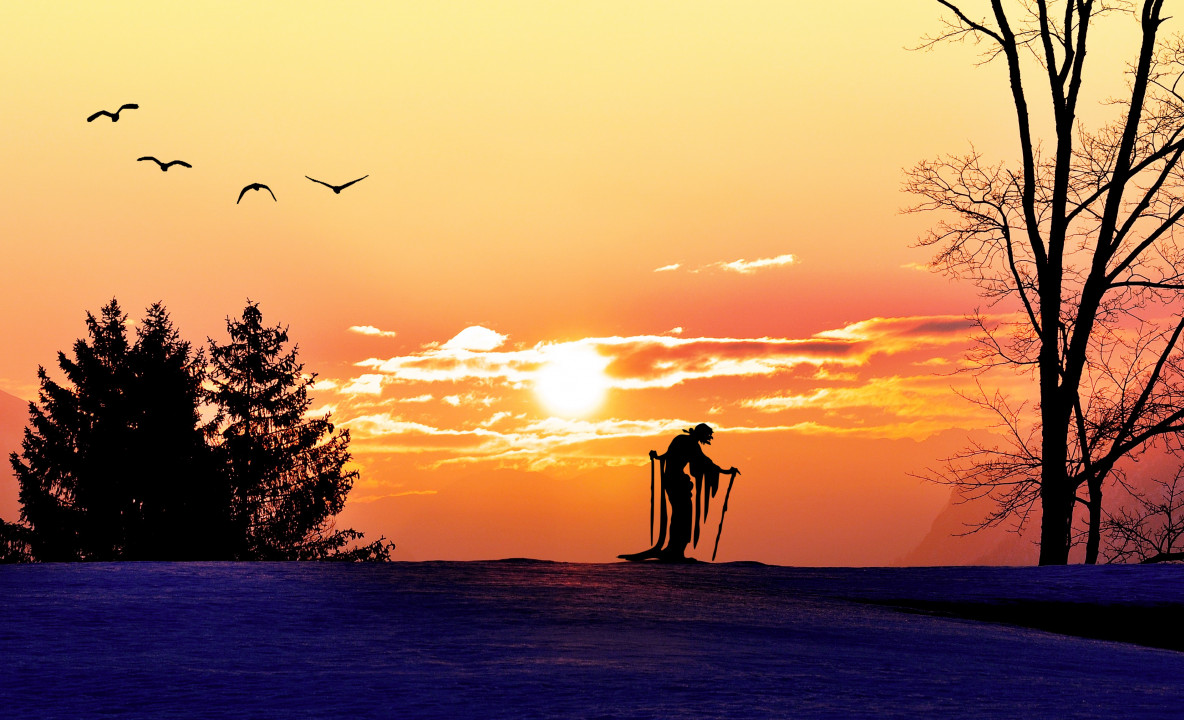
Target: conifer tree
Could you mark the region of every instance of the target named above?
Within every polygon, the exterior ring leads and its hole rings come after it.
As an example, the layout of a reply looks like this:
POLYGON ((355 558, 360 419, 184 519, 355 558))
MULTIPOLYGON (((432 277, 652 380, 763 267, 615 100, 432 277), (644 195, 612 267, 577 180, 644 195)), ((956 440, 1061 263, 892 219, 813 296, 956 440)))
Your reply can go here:
POLYGON ((58 364, 68 384, 60 384, 50 378, 44 367, 38 367, 39 403, 30 403, 30 426, 25 429, 20 457, 14 452, 10 459, 20 486, 21 517, 32 528, 32 552, 40 561, 114 560, 122 546, 122 513, 124 503, 119 458, 126 455, 124 432, 130 421, 125 396, 119 390, 127 385, 127 355, 129 351, 124 314, 113 299, 97 317, 88 312, 86 322, 89 338, 75 341, 73 360, 58 352, 58 364))
POLYGON ((226 556, 225 522, 219 520, 219 509, 227 506, 226 494, 218 485, 198 413, 205 356, 180 339, 164 307, 158 303, 149 308, 133 345, 129 345, 126 316, 113 299, 97 317, 87 313, 88 338, 75 341, 73 360, 59 351, 58 364, 67 382, 61 385, 39 367, 39 403, 30 403, 30 426, 25 429, 21 452, 10 457, 20 486, 21 513, 33 557, 43 561, 214 558, 226 556))
POLYGON ((335 431, 329 416, 308 416, 311 400, 307 394, 315 376, 305 376, 295 347, 285 350, 288 339, 286 327, 264 325, 258 304, 248 301, 241 318, 226 321, 230 342, 222 346, 210 339, 212 399, 219 409, 217 451, 233 496, 230 519, 238 546, 234 554, 237 559, 268 560, 341 559, 389 559, 390 543, 380 540, 366 546, 345 550, 346 545, 363 537, 356 530, 335 528, 333 519, 343 508, 347 495, 359 473, 347 469, 349 430, 335 431))
POLYGON ((138 558, 182 560, 201 559, 221 559, 230 557, 229 518, 230 494, 223 475, 219 473, 206 436, 213 430, 202 422, 199 408, 204 400, 205 351, 194 351, 189 342, 182 340, 161 303, 152 305, 137 329, 137 341, 129 358, 132 380, 130 401, 135 414, 135 455, 129 459, 129 476, 136 483, 135 494, 140 499, 138 532, 128 538, 127 556, 138 558))

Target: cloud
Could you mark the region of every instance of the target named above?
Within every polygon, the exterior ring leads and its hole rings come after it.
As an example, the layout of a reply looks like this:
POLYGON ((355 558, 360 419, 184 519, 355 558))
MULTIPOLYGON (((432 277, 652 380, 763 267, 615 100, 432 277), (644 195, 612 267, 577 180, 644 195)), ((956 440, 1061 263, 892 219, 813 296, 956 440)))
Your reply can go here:
POLYGON ((365 374, 327 386, 338 424, 350 428, 357 457, 402 457, 422 468, 481 463, 529 469, 635 462, 637 440, 688 428, 709 415, 713 424, 741 433, 843 434, 864 437, 920 437, 954 427, 984 427, 987 423, 949 387, 968 382, 969 375, 927 374, 918 364, 963 354, 975 327, 963 316, 873 317, 802 337, 689 337, 673 334, 604 336, 513 345, 501 334, 474 325, 445 343, 430 343, 409 354, 358 361, 365 374), (594 353, 604 360, 603 381, 612 393, 603 409, 627 413, 619 418, 550 418, 535 390, 549 361, 573 351, 594 353), (696 420, 672 419, 671 414, 693 406, 696 420), (692 386, 691 395, 667 392, 678 386, 692 386))
POLYGON ((428 349, 419 353, 382 359, 372 358, 355 363, 360 367, 370 368, 392 376, 392 380, 405 383, 420 382, 432 383, 441 382, 482 381, 499 382, 516 385, 529 382, 543 361, 538 351, 496 352, 476 352, 468 350, 453 350, 441 347, 428 349))
MULTIPOLYGON (((477 381, 499 383, 517 388, 532 385, 548 360, 577 346, 588 348, 607 359, 605 369, 609 387, 627 390, 670 387, 697 380, 725 377, 772 376, 803 365, 859 367, 876 354, 893 354, 931 346, 964 344, 973 326, 962 316, 924 316, 896 318, 873 318, 804 338, 723 338, 658 335, 596 337, 564 342, 541 343, 533 347, 502 351, 475 351, 452 341, 414 354, 383 359, 371 358, 356 364, 391 376, 393 382, 448 382, 477 381)), ((486 346, 500 347, 505 337, 487 330, 496 338, 489 338, 486 346)))
POLYGON ((955 343, 965 343, 978 330, 972 320, 960 315, 943 315, 939 316, 913 316, 890 318, 877 317, 853 323, 839 329, 820 332, 815 337, 826 339, 849 341, 862 341, 876 345, 882 352, 900 352, 927 346, 937 346, 955 343))
POLYGON ((744 274, 748 274, 763 269, 788 265, 796 262, 796 257, 791 254, 784 254, 776 257, 760 259, 749 261, 742 259, 730 262, 720 262, 706 267, 716 267, 725 270, 744 274))
POLYGON ((604 337, 538 345, 532 348, 500 352, 451 351, 445 348, 432 348, 417 354, 384 359, 370 358, 356 364, 390 375, 394 382, 449 382, 476 381, 495 382, 515 387, 532 385, 548 361, 576 347, 588 348, 606 359, 605 369, 609 388, 638 389, 649 387, 669 387, 697 379, 728 376, 770 375, 804 364, 841 363, 858 365, 866 351, 861 354, 859 344, 848 339, 781 339, 683 338, 662 336, 604 337))
MULTIPOLYGON (((734 272, 742 274, 750 274, 759 270, 785 266, 798 262, 796 256, 789 254, 784 254, 775 257, 758 259, 750 261, 743 259, 732 261, 720 261, 688 270, 692 273, 698 273, 710 270, 720 270, 734 272)), ((679 263, 675 263, 657 268, 653 272, 665 272, 677 270, 683 266, 679 263)))
POLYGON ((382 385, 386 376, 382 374, 365 374, 355 378, 351 379, 348 385, 338 388, 337 392, 344 395, 354 395, 359 394, 380 395, 382 392, 382 385))
POLYGON ((351 444, 351 450, 359 452, 418 452, 468 446, 485 441, 501 437, 500 433, 482 428, 442 428, 428 423, 405 419, 401 416, 388 413, 374 413, 338 421, 341 426, 349 428, 357 442, 351 444), (366 444, 366 440, 385 440, 395 437, 412 442, 402 442, 398 445, 382 444, 366 444))
POLYGON ((365 325, 367 326, 349 326, 348 331, 368 336, 387 337, 393 337, 397 336, 397 332, 393 331, 385 331, 373 326, 365 325))
POLYGON ((595 451, 596 446, 672 433, 696 424, 688 420, 668 419, 631 420, 607 419, 596 421, 550 418, 528 420, 517 416, 523 423, 497 431, 490 429, 496 420, 507 420, 508 415, 497 416, 473 428, 449 429, 411 421, 384 412, 351 419, 340 424, 350 428, 353 440, 351 450, 358 455, 425 454, 434 458, 427 467, 477 463, 491 461, 537 469, 576 460, 595 460, 597 464, 612 463, 627 464, 635 462, 636 458, 622 460, 620 452, 610 449, 595 451))
POLYGON ((504 411, 497 412, 489 418, 479 423, 481 427, 491 427, 506 418, 512 417, 512 413, 504 411))
POLYGON ((831 413, 854 410, 867 411, 901 418, 936 419, 943 417, 964 417, 977 413, 954 392, 951 386, 952 380, 970 383, 972 378, 960 376, 956 378, 928 375, 903 377, 894 375, 885 377, 875 377, 859 383, 840 387, 819 388, 808 394, 782 394, 744 400, 739 405, 768 413, 798 410, 822 411, 831 413))
MULTIPOLYGON (((480 427, 452 430, 384 415, 375 415, 352 420, 347 424, 355 441, 350 448, 358 455, 422 455, 428 468, 486 463, 537 470, 560 465, 576 466, 633 465, 640 461, 634 456, 638 441, 670 436, 699 422, 685 419, 605 419, 596 421, 558 418, 539 419, 496 431, 489 428, 490 422, 481 423, 480 427)), ((900 421, 839 425, 810 420, 789 424, 729 424, 716 420, 712 423, 718 434, 730 436, 788 433, 802 435, 842 435, 873 438, 917 438, 950 429, 949 419, 922 417, 900 421)))
POLYGON ((349 502, 362 504, 371 503, 380 500, 391 498, 410 496, 429 496, 438 494, 438 490, 407 490, 398 492, 367 495, 354 492, 349 497, 349 502))
POLYGON ((466 328, 444 344, 441 348, 448 350, 488 351, 501 347, 507 336, 480 326, 471 326, 466 328))

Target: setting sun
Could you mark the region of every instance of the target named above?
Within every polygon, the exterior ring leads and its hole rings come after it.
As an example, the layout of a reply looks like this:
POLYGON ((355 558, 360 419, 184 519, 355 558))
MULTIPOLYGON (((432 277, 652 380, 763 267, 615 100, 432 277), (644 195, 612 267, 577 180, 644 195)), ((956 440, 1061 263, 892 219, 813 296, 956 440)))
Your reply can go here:
POLYGON ((543 403, 551 412, 566 416, 578 416, 587 414, 600 405, 604 397, 608 382, 603 372, 608 360, 590 348, 579 345, 560 345, 547 352, 547 362, 538 373, 535 383, 535 391, 543 403))

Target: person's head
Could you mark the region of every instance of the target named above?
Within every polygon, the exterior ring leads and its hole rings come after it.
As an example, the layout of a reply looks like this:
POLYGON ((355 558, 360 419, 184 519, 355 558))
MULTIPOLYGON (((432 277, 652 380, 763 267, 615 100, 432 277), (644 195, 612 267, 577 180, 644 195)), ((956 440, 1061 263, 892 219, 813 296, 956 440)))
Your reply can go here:
POLYGON ((698 442, 709 445, 712 441, 713 435, 713 431, 711 427, 704 423, 700 423, 690 431, 691 436, 698 442))

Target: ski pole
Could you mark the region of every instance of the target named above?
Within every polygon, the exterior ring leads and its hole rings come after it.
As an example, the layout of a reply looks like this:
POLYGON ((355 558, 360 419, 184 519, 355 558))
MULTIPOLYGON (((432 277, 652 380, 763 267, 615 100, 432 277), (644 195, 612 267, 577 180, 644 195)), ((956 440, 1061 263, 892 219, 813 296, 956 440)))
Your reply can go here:
POLYGON ((651 469, 651 485, 650 508, 650 537, 651 547, 654 543, 654 521, 655 499, 655 487, 656 487, 654 463, 655 459, 654 451, 650 451, 651 469))
POLYGON ((712 560, 714 563, 717 554, 719 541, 722 534, 723 523, 728 506, 728 501, 734 480, 736 475, 740 474, 738 470, 734 470, 730 475, 729 485, 726 492, 725 497, 721 511, 721 517, 714 548, 712 556, 712 560))

